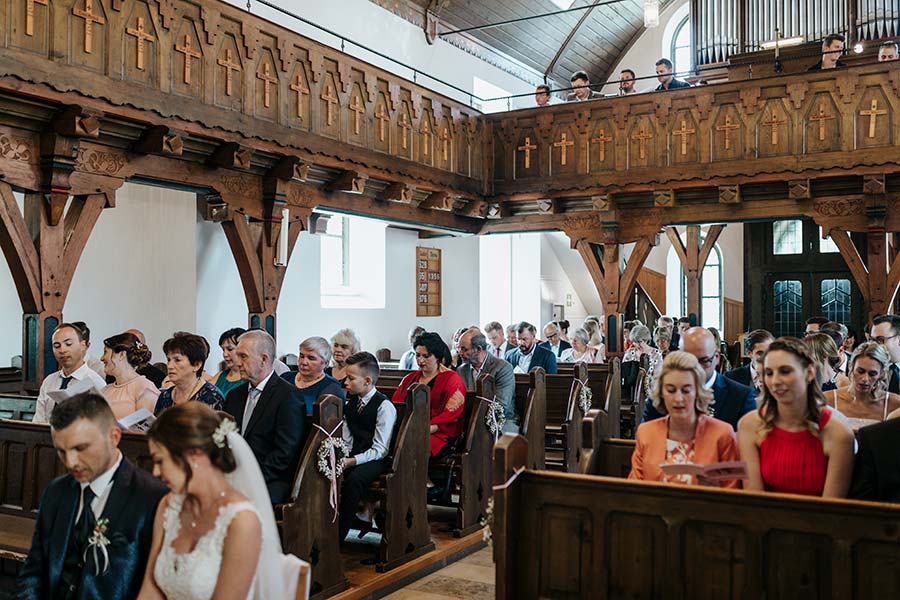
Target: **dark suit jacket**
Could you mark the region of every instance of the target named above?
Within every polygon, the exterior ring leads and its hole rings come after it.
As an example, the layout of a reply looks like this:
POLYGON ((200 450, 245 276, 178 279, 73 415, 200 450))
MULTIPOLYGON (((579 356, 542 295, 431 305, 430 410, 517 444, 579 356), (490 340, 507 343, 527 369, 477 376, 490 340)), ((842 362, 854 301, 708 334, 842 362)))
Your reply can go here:
MULTIPOLYGON (((668 87, 669 90, 683 88, 692 87, 688 82, 674 78, 673 78, 668 87)), ((655 91, 662 91, 666 90, 663 84, 659 84, 655 91)))
MULTIPOLYGON (((252 413, 246 431, 241 432, 257 459, 273 504, 283 503, 288 500, 305 435, 305 405, 299 398, 298 390, 292 385, 273 373, 262 392, 252 413)), ((239 428, 242 424, 249 388, 248 381, 231 391, 226 398, 224 410, 235 417, 239 428)))
POLYGON ((725 373, 725 377, 749 387, 753 387, 749 362, 748 364, 731 370, 725 373))
MULTIPOLYGON (((532 351, 533 355, 530 365, 529 370, 539 367, 543 368, 547 374, 557 374, 557 363, 556 356, 550 351, 537 344, 532 351)), ((506 353, 505 360, 515 368, 518 364, 521 354, 519 348, 516 348, 506 353)))
MULTIPOLYGON (((564 350, 571 348, 571 344, 563 340, 560 340, 559 349, 555 355, 558 359, 561 355, 564 350)), ((549 351, 552 351, 549 341, 546 341, 539 344, 539 346, 549 351)))
MULTIPOLYGON (((756 409, 756 394, 754 389, 737 382, 717 373, 713 386, 715 403, 710 406, 710 414, 720 420, 730 423, 736 431, 739 420, 743 415, 756 409)), ((646 402, 642 422, 652 420, 663 416, 653 406, 652 402, 646 402)))
MULTIPOLYGON (((113 477, 113 484, 101 517, 109 520, 106 536, 111 542, 107 549, 110 561, 109 571, 96 577, 93 559, 87 560, 82 577, 78 599, 126 600, 136 598, 142 583, 152 539, 154 520, 158 504, 168 490, 161 482, 148 473, 138 469, 124 457, 113 477)), ((44 492, 41 500, 30 551, 19 574, 16 597, 28 600, 49 600, 63 597, 59 585, 68 543, 74 524, 80 499, 80 484, 70 475, 65 475, 52 481, 44 492)))
POLYGON ((858 448, 855 461, 853 481, 849 494, 850 498, 883 502, 900 502, 900 419, 895 419, 864 427, 857 432, 858 448))

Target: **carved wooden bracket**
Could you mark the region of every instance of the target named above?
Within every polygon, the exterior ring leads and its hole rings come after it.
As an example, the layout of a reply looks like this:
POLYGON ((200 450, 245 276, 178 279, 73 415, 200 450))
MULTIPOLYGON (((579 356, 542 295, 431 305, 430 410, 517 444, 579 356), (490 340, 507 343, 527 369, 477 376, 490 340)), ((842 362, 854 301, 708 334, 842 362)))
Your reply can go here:
POLYGON ((250 167, 252 152, 251 148, 244 147, 235 142, 223 142, 206 161, 209 166, 225 168, 239 168, 246 169, 250 167))
POLYGON ((441 210, 447 211, 452 210, 454 199, 448 192, 432 192, 426 199, 419 204, 419 208, 441 210))
POLYGON ((466 206, 459 210, 458 213, 463 216, 478 218, 486 218, 489 207, 489 203, 482 200, 470 200, 466 206))
POLYGON ((698 112, 698 116, 701 121, 707 120, 713 100, 713 96, 710 94, 699 94, 696 98, 696 103, 698 112))
POLYGON ((669 114, 671 106, 671 100, 669 96, 665 94, 656 94, 657 97, 655 105, 655 112, 658 122, 665 122, 669 114))
POLYGON ((805 98, 809 88, 808 82, 802 81, 800 82, 796 82, 789 86, 788 87, 788 93, 794 108, 796 110, 800 108, 805 98))
POLYGON ((885 179, 885 174, 877 174, 875 175, 863 175, 863 192, 868 195, 877 195, 884 194, 886 190, 885 179))
POLYGON ((85 111, 79 105, 68 105, 61 109, 52 119, 50 125, 50 129, 56 133, 63 136, 81 138, 98 138, 100 131, 99 114, 85 111))
POLYGON ((142 154, 156 154, 170 156, 181 156, 183 152, 183 142, 182 137, 178 134, 171 132, 168 127, 162 126, 153 126, 146 130, 138 141, 137 141, 132 149, 135 153, 142 154))
POLYGON ((859 81, 859 76, 855 73, 846 73, 837 77, 837 87, 842 101, 847 104, 851 103, 855 97, 859 81))
POLYGON ((211 222, 216 222, 220 223, 230 218, 230 214, 229 207, 218 193, 211 193, 207 194, 199 195, 203 213, 203 220, 211 222))
POLYGON ((560 212, 560 207, 559 202, 555 199, 541 199, 537 200, 538 211, 542 214, 556 214, 560 212))
POLYGON ((600 212, 607 212, 615 210, 615 204, 612 195, 603 195, 601 196, 595 196, 591 198, 593 210, 600 212))
POLYGON ((291 156, 285 156, 278 161, 269 171, 267 175, 273 177, 284 180, 291 180, 299 182, 306 182, 308 177, 309 163, 303 161, 297 157, 291 156))
POLYGON ((739 93, 741 103, 745 110, 749 114, 755 114, 761 92, 761 87, 743 87, 739 93))
POLYGON ((654 206, 667 208, 674 207, 675 203, 675 190, 656 190, 654 193, 654 206))
POLYGON ((723 186, 719 186, 719 202, 726 204, 735 204, 741 202, 740 187, 739 185, 727 185, 723 186))
POLYGON ((411 204, 414 191, 414 188, 408 184, 400 182, 394 182, 387 186, 378 197, 379 200, 386 201, 397 202, 405 204, 411 204))
POLYGON ((330 191, 343 192, 358 194, 364 193, 365 186, 368 176, 359 172, 349 170, 342 173, 327 186, 330 191))
POLYGON ((792 180, 788 182, 789 195, 789 199, 794 200, 803 200, 811 198, 811 187, 809 179, 805 179, 801 180, 792 180))
POLYGON ((58 225, 62 217, 71 192, 70 177, 75 168, 80 143, 77 138, 67 137, 50 132, 46 132, 40 135, 40 161, 42 176, 42 188, 48 220, 51 226, 58 225))
POLYGON ((509 215, 509 211, 505 204, 501 203, 490 203, 488 207, 486 218, 489 219, 499 219, 509 215))

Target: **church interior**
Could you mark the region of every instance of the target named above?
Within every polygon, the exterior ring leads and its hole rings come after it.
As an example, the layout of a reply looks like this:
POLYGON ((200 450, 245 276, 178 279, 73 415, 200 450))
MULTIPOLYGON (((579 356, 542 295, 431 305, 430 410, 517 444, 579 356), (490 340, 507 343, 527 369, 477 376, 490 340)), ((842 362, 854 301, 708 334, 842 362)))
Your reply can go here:
MULTIPOLYGON (((43 490, 65 472, 38 404, 49 378, 60 372, 55 334, 74 321, 87 326, 85 365, 103 370, 111 337, 134 330, 162 376, 173 376, 164 348, 183 331, 206 340, 205 374, 226 376, 234 349, 220 339, 231 328, 268 331, 281 364, 296 372, 311 339, 325 338, 336 369, 342 337, 381 363, 375 387, 398 407, 383 471, 364 493, 375 517, 356 521, 346 541, 337 523, 339 474, 324 475, 322 450, 352 411, 331 391, 313 399, 287 500, 274 504, 282 547, 311 565, 309 597, 338 599, 573 598, 899 598, 900 588, 900 445, 879 447, 895 487, 882 497, 855 495, 865 443, 855 424, 859 364, 876 364, 878 428, 900 417, 900 316, 900 226, 900 4, 892 0, 138 0, 5 0, 0 5, 0 311, 5 333, 0 340, 0 598, 14 598, 17 574, 28 556, 43 490), (692 392, 698 398, 743 367, 751 406, 730 419, 719 395, 694 423, 723 422, 733 451, 708 460, 744 471, 732 490, 697 475, 635 477, 652 409, 670 423, 660 443, 671 442, 678 412, 669 405, 664 372, 707 373, 692 392), (756 415, 772 430, 778 372, 754 354, 761 330, 777 355, 815 355, 810 333, 834 351, 803 389, 820 402, 802 428, 829 463, 818 491, 806 495, 767 483, 766 443, 741 432, 756 415), (471 366, 459 428, 445 456, 434 451, 436 385, 409 384, 425 360, 415 328, 441 336, 457 372, 471 366), (499 401, 501 378, 473 359, 496 321, 507 347, 483 346, 509 373, 509 413, 499 401), (553 355, 552 368, 535 366, 526 352, 531 339, 553 355), (716 340, 708 357, 688 348, 712 330, 716 340), (832 445, 837 425, 850 437, 846 459, 832 445)), ((118 449, 139 468, 153 471, 145 433, 126 431, 118 449)), ((700 446, 691 437, 689 464, 700 463, 700 446)), ((664 446, 648 471, 673 453, 664 446)))

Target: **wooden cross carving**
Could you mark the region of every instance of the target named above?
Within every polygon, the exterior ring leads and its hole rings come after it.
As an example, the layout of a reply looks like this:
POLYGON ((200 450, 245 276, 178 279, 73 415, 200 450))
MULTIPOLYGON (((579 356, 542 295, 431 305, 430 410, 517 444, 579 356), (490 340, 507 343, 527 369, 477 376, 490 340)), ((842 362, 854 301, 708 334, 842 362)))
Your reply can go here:
POLYGON ((235 62, 230 48, 225 48, 224 59, 218 59, 217 63, 226 69, 226 87, 225 91, 227 96, 231 96, 233 88, 232 85, 232 72, 239 72, 241 68, 240 64, 235 62))
POLYGON ((825 112, 825 107, 821 104, 820 104, 816 115, 810 117, 810 122, 818 122, 819 128, 819 141, 825 141, 825 121, 835 119, 835 115, 827 115, 825 112))
POLYGON ((606 143, 613 141, 613 136, 606 137, 605 129, 600 129, 599 136, 591 139, 591 143, 595 143, 599 144, 599 160, 602 164, 606 159, 606 143))
POLYGON ((738 130, 741 128, 740 124, 733 124, 731 121, 731 114, 727 115, 726 114, 725 123, 716 127, 716 131, 724 131, 725 146, 724 146, 726 150, 730 149, 731 145, 731 139, 730 132, 733 130, 738 130))
POLYGON ((567 166, 567 147, 574 147, 574 141, 568 140, 566 132, 562 132, 560 141, 554 143, 553 146, 561 149, 561 166, 567 166))
POLYGON ((40 4, 44 6, 48 6, 48 0, 26 0, 26 30, 25 32, 27 36, 34 36, 34 24, 35 4, 40 4))
POLYGON ((73 15, 84 19, 85 24, 84 35, 84 53, 92 53, 93 24, 96 23, 103 26, 106 22, 104 17, 93 13, 93 0, 84 0, 84 9, 79 9, 73 6, 73 15))
POLYGON ((296 106, 297 118, 302 121, 302 97, 309 94, 309 89, 305 86, 301 76, 298 72, 295 76, 294 80, 289 87, 293 91, 296 93, 297 104, 296 106))
POLYGON ((269 108, 271 103, 270 84, 276 84, 278 81, 277 77, 271 74, 270 66, 268 62, 264 62, 262 72, 257 72, 256 77, 263 81, 264 89, 264 107, 269 108))
POLYGON ((200 59, 201 55, 200 51, 193 48, 191 34, 185 34, 183 44, 175 46, 175 50, 183 54, 184 56, 183 83, 190 86, 191 80, 191 72, 192 58, 200 59))
POLYGON ((326 102, 326 125, 330 127, 333 123, 333 109, 338 103, 338 99, 334 94, 333 89, 330 83, 326 83, 324 91, 320 96, 321 99, 326 102))
POLYGON ((365 114, 365 108, 358 96, 354 94, 352 96, 349 108, 354 114, 353 118, 354 122, 354 134, 359 135, 360 131, 359 116, 365 114))
POLYGON ((632 135, 632 139, 639 142, 639 156, 642 161, 646 158, 646 141, 652 139, 653 135, 647 131, 645 129, 643 125, 641 125, 640 129, 632 135))
POLYGON ((432 133, 429 126, 428 122, 428 118, 427 114, 422 117, 421 126, 419 132, 422 136, 428 138, 427 141, 422 144, 424 158, 429 156, 429 149, 431 142, 432 133))
POLYGON ((449 131, 446 125, 442 130, 440 136, 442 143, 442 160, 446 163, 449 159, 449 146, 450 140, 449 131))
POLYGON ((379 122, 378 126, 379 132, 379 139, 382 143, 385 139, 385 123, 390 122, 390 117, 385 108, 384 104, 378 104, 377 109, 376 107, 375 117, 379 122))
POLYGON ((876 98, 871 100, 871 108, 868 110, 860 111, 860 116, 869 116, 869 123, 868 138, 875 138, 876 126, 876 120, 878 115, 887 115, 888 111, 885 109, 878 109, 878 99, 876 98))
POLYGON ((688 130, 686 122, 683 118, 681 124, 680 130, 674 130, 672 133, 673 136, 681 136, 681 150, 680 154, 683 156, 687 154, 687 137, 696 133, 696 130, 692 128, 688 130))
POLYGON ((406 111, 401 111, 401 114, 398 125, 402 130, 401 141, 401 145, 404 150, 408 148, 408 134, 411 129, 411 125, 405 112, 406 111))
POLYGON ((526 136, 524 145, 518 147, 517 149, 525 153, 524 162, 524 169, 529 170, 531 166, 531 161, 530 156, 532 150, 536 150, 538 147, 536 144, 532 145, 531 141, 529 136, 526 136))
POLYGON ((775 111, 772 110, 768 111, 769 117, 769 121, 764 121, 763 124, 771 126, 771 144, 776 147, 779 143, 778 126, 786 123, 786 119, 779 120, 775 114, 775 111))
POLYGON ((137 28, 126 28, 126 34, 136 37, 137 49, 137 56, 136 65, 139 70, 144 70, 145 41, 155 41, 155 38, 149 33, 145 31, 145 25, 143 17, 137 17, 137 28))

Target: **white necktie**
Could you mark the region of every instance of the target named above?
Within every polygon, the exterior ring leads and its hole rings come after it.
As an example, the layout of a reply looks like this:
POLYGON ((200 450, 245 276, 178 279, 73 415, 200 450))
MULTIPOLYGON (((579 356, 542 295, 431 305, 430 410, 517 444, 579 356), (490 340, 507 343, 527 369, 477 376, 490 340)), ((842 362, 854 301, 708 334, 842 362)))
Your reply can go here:
POLYGON ((245 434, 253 411, 258 401, 261 391, 257 388, 253 387, 249 392, 243 418, 241 431, 242 435, 245 434))

